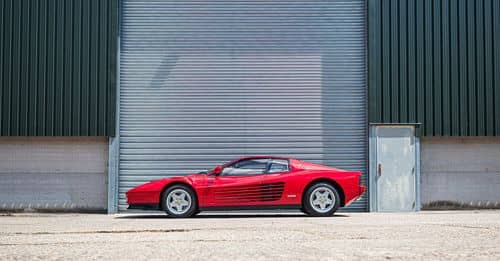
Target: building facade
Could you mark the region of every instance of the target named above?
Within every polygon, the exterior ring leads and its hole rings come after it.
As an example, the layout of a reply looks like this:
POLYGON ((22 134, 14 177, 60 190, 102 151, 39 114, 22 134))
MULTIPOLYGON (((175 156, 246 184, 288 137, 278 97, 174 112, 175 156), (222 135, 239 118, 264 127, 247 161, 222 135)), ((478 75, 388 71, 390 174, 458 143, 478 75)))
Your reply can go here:
POLYGON ((361 182, 368 185, 369 193, 350 207, 349 211, 414 211, 424 207, 500 207, 500 138, 500 20, 500 4, 491 0, 433 0, 273 1, 164 1, 106 0, 22 1, 5 0, 0 3, 0 62, 0 109, 0 208, 102 211, 126 211, 125 191, 148 180, 200 171, 244 155, 272 154, 288 156, 365 173, 361 182))
POLYGON ((482 207, 498 207, 500 203, 499 185, 500 179, 498 159, 500 152, 500 2, 487 0, 461 0, 457 1, 437 0, 417 1, 368 1, 369 79, 369 123, 400 124, 417 124, 416 133, 420 141, 420 198, 424 207, 431 208, 443 206, 482 207))
POLYGON ((0 185, 0 209, 34 209, 103 211, 107 210, 108 144, 109 137, 115 136, 117 70, 118 2, 94 0, 82 1, 29 1, 1 0, 0 5, 0 185))

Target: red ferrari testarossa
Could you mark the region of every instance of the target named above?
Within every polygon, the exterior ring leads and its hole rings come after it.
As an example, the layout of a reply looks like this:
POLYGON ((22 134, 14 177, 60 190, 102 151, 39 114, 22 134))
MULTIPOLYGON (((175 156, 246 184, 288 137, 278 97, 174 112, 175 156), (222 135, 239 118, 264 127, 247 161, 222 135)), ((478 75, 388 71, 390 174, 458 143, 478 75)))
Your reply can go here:
POLYGON ((157 180, 136 187, 126 192, 129 209, 164 210, 171 217, 189 217, 205 210, 264 209, 299 209, 310 216, 331 216, 340 207, 347 206, 363 194, 366 187, 360 184, 361 172, 348 171, 326 166, 306 162, 295 159, 271 156, 252 156, 238 159, 206 172, 157 180))

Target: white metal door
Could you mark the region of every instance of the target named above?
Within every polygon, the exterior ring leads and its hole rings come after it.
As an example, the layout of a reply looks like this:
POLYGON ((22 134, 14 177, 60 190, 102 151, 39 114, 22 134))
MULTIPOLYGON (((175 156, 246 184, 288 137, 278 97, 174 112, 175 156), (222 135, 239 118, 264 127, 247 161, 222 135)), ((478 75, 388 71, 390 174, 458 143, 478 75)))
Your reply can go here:
POLYGON ((376 181, 377 205, 378 211, 413 211, 417 208, 416 201, 416 162, 414 128, 413 126, 380 126, 376 128, 376 181))

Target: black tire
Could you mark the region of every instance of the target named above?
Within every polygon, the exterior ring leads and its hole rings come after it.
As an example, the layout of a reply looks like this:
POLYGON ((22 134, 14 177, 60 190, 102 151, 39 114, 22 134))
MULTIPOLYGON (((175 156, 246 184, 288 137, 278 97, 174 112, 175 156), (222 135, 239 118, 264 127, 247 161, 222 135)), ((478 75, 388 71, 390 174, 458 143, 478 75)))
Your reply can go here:
POLYGON ((340 199, 339 192, 331 185, 327 183, 323 182, 319 182, 314 184, 308 188, 304 195, 302 206, 304 213, 305 213, 311 216, 322 217, 332 216, 336 212, 340 205, 340 199), (321 211, 312 205, 310 200, 312 193, 318 190, 321 191, 321 189, 327 189, 333 193, 328 193, 330 197, 334 198, 334 203, 325 208, 325 211, 321 211))
POLYGON ((162 195, 162 199, 161 203, 162 209, 166 212, 169 217, 178 218, 185 218, 194 216, 198 211, 198 201, 195 192, 188 186, 180 184, 176 184, 166 189, 162 195), (190 204, 188 208, 182 211, 182 213, 174 213, 167 205, 167 201, 169 194, 174 191, 185 191, 189 195, 190 199, 190 204))

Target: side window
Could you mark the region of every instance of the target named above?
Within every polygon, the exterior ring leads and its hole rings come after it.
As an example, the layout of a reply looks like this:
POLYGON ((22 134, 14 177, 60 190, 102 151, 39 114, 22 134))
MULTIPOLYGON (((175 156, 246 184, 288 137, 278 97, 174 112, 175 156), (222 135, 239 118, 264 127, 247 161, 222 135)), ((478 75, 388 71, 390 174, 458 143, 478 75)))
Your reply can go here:
POLYGON ((267 167, 268 159, 249 159, 245 160, 239 161, 231 165, 224 168, 221 175, 226 176, 241 176, 257 174, 265 174, 267 167))
POLYGON ((268 173, 272 173, 287 172, 289 171, 289 165, 288 160, 280 159, 271 159, 269 163, 270 164, 269 167, 268 173))

